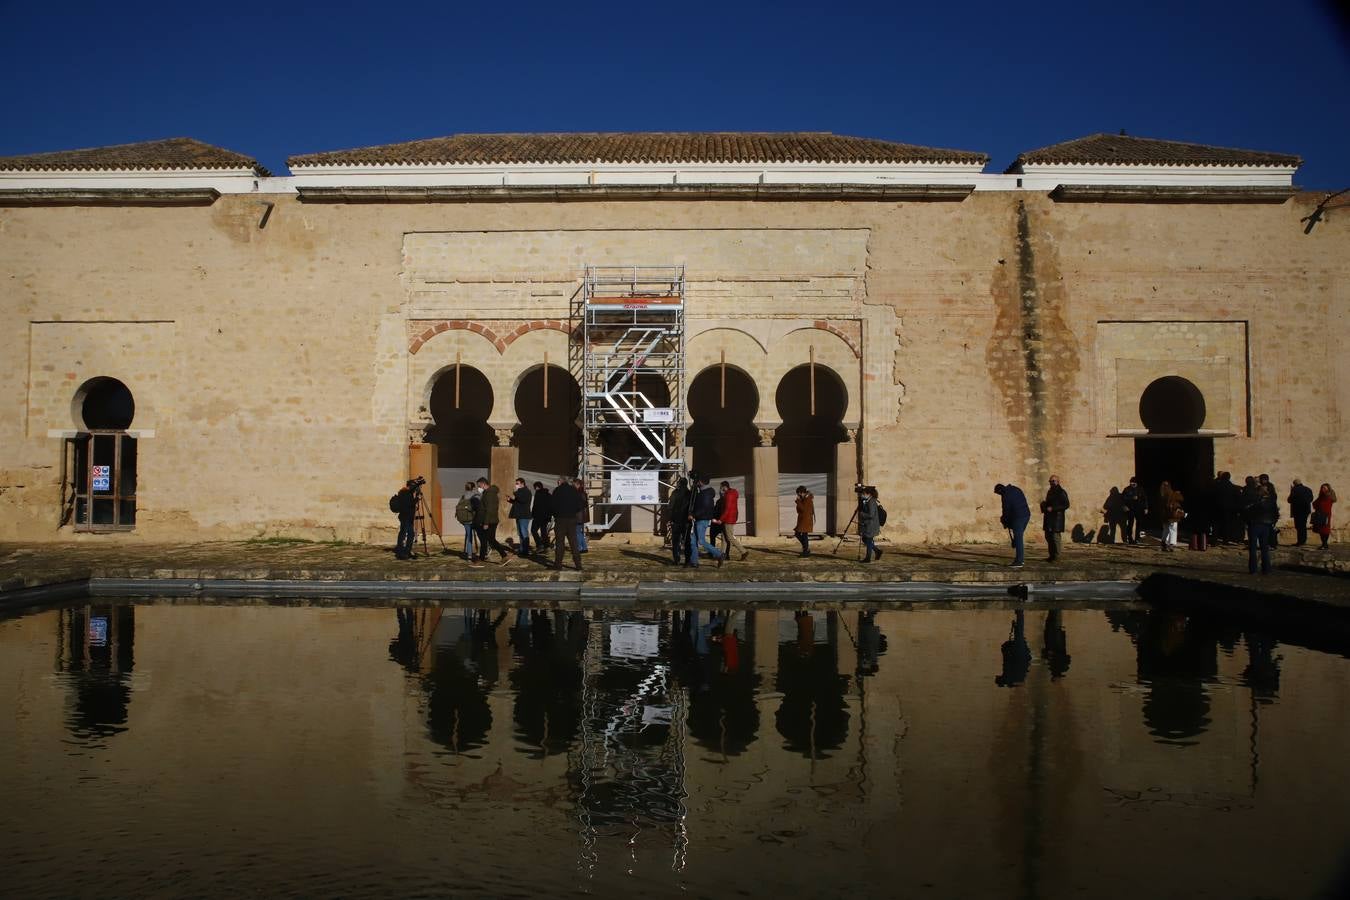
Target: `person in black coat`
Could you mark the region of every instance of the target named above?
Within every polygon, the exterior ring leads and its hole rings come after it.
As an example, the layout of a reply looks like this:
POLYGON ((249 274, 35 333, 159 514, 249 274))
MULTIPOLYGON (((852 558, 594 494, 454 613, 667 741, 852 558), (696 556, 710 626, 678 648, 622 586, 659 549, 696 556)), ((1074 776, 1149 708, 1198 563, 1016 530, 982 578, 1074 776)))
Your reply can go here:
POLYGON ((582 566, 577 537, 578 516, 586 506, 586 500, 580 491, 568 479, 561 479, 552 494, 552 506, 555 523, 554 544, 555 555, 553 569, 561 569, 565 543, 569 547, 576 571, 582 571, 582 566))
POLYGON ((1144 520, 1148 513, 1148 495, 1139 485, 1137 477, 1132 476, 1127 486, 1121 493, 1124 511, 1124 542, 1131 545, 1137 545, 1143 530, 1144 520))
POLYGON ((691 549, 687 565, 691 567, 699 567, 699 554, 701 550, 714 559, 719 568, 722 564, 725 554, 707 542, 707 534, 711 521, 715 517, 716 496, 708 476, 699 474, 695 479, 696 485, 688 519, 693 528, 693 535, 690 541, 691 549))
POLYGON ((1012 546, 1015 551, 1015 559, 1011 566, 1019 568, 1024 565, 1024 532, 1030 520, 1030 511, 1024 492, 1015 485, 996 484, 993 491, 1002 498, 1000 521, 1004 528, 1009 529, 1012 546))
POLYGON ((673 563, 679 565, 689 558, 689 536, 690 530, 689 511, 691 495, 688 486, 688 479, 683 476, 677 476, 667 501, 667 513, 673 563))
POLYGON ((515 520, 519 544, 518 553, 523 556, 528 556, 530 552, 530 531, 532 510, 531 493, 524 479, 519 477, 515 480, 514 488, 509 508, 508 517, 515 520))
POLYGON ((549 547, 549 526, 553 515, 552 504, 552 495, 542 482, 536 481, 533 486, 533 495, 531 513, 531 533, 534 539, 534 545, 537 552, 541 552, 549 547))
POLYGON ((1058 477, 1052 475, 1049 480, 1049 487, 1045 498, 1040 505, 1043 516, 1043 529, 1049 550, 1048 561, 1053 562, 1059 558, 1062 541, 1062 534, 1065 529, 1065 513, 1070 504, 1067 493, 1060 484, 1058 477))
POLYGON ((1290 510, 1290 515, 1294 522, 1296 530, 1296 546, 1306 545, 1308 521, 1312 511, 1313 497, 1311 489, 1302 483, 1300 479, 1295 478, 1292 483, 1291 490, 1287 500, 1290 510))
POLYGON ((1256 574, 1259 554, 1261 575, 1268 575, 1271 570, 1270 550, 1273 543, 1273 532, 1279 517, 1279 508, 1273 485, 1266 483, 1252 485, 1244 491, 1244 514, 1247 520, 1248 536, 1248 566, 1250 574, 1256 574))
POLYGON ((1243 489, 1233 482, 1231 473, 1225 471, 1219 473, 1216 479, 1216 500, 1221 521, 1222 540, 1226 543, 1242 542, 1244 535, 1243 513, 1243 489))

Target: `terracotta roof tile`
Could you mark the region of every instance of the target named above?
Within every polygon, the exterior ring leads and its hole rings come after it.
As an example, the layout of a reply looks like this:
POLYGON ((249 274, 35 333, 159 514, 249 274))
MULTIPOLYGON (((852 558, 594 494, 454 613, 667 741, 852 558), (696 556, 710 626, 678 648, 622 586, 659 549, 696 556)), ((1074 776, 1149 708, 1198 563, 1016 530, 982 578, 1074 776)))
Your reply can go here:
POLYGON ((336 165, 565 163, 701 163, 746 162, 900 163, 925 162, 985 164, 989 157, 983 153, 927 147, 819 132, 761 133, 647 133, 464 134, 386 145, 292 156, 287 163, 293 167, 336 165))
POLYGON ((1007 171, 1013 172, 1028 164, 1084 164, 1262 166, 1301 166, 1300 156, 1221 147, 1193 143, 1100 133, 1019 154, 1007 171))
POLYGON ((120 145, 6 157, 0 157, 0 171, 96 171, 206 169, 251 169, 260 175, 268 176, 267 170, 250 157, 189 138, 182 137, 120 145))

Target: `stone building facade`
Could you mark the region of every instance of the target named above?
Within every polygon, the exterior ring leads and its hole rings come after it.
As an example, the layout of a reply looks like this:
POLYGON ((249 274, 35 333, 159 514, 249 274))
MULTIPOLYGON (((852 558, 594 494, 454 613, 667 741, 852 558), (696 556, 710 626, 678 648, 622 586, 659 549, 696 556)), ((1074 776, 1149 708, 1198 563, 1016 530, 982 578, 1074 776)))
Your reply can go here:
POLYGON ((1345 485, 1350 463, 1340 402, 1350 400, 1347 364, 1350 218, 1291 186, 1298 157, 1100 134, 1021 155, 1006 173, 987 173, 985 155, 818 134, 471 136, 291 158, 291 176, 273 177, 248 157, 185 139, 0 160, 0 384, 0 539, 48 540, 116 529, 126 540, 271 536, 383 540, 393 532, 384 501, 410 472, 424 471, 451 495, 462 472, 563 474, 577 465, 572 303, 585 265, 684 265, 687 279, 687 439, 693 466, 745 482, 752 535, 778 536, 780 492, 809 477, 828 494, 821 531, 846 524, 855 480, 879 486, 893 540, 983 540, 998 534, 995 481, 1020 482, 1032 497, 1055 472, 1075 499, 1069 521, 1095 531, 1103 498, 1136 471, 1151 485, 1165 477, 1198 491, 1218 471, 1345 485))

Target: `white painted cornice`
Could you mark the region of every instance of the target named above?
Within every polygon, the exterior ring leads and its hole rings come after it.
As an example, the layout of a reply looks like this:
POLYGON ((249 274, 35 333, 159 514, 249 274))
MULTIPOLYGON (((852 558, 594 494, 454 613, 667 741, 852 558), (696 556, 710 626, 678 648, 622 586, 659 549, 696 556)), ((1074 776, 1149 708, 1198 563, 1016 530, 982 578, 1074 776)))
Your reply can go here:
POLYGON ((1227 187, 1248 186, 1290 186, 1297 167, 1287 166, 1152 165, 1109 164, 1024 164, 1020 171, 1004 177, 1021 178, 1023 189, 1049 191, 1062 184, 1087 185, 1227 187))
POLYGON ((1061 186, 1133 188, 1292 188, 1293 166, 1179 166, 1099 164, 1033 164, 1011 174, 987 174, 979 163, 838 164, 831 163, 569 164, 529 164, 315 165, 297 166, 291 176, 263 177, 248 168, 215 169, 88 171, 0 171, 0 195, 20 196, 26 192, 70 192, 81 196, 102 191, 214 191, 220 194, 296 194, 304 189, 347 190, 375 195, 380 188, 409 195, 419 189, 492 189, 498 193, 556 188, 581 196, 594 187, 598 198, 606 187, 631 191, 640 187, 682 189, 694 197, 696 187, 749 189, 759 185, 767 198, 773 190, 796 186, 808 189, 826 186, 880 188, 971 187, 978 191, 1017 191, 1051 193, 1061 186))
POLYGON ((65 191, 140 190, 144 191, 197 189, 214 190, 221 194, 250 193, 294 193, 289 177, 261 177, 251 169, 242 167, 237 169, 156 169, 98 170, 34 170, 0 171, 0 191, 65 191))

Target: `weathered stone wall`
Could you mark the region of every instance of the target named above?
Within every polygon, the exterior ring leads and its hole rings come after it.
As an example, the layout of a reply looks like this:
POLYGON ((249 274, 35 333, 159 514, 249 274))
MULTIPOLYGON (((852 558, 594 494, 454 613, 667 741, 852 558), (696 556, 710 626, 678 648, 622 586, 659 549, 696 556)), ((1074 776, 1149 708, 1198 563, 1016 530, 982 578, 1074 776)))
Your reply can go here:
POLYGON ((436 204, 303 204, 293 198, 228 195, 202 208, 54 207, 0 209, 0 538, 57 538, 61 431, 73 431, 72 397, 94 375, 120 377, 136 396, 140 450, 137 537, 157 539, 287 534, 364 539, 390 533, 385 500, 404 474, 407 435, 419 425, 434 377, 458 358, 486 373, 494 388, 493 427, 514 424, 514 387, 543 354, 565 366, 567 310, 584 262, 689 266, 689 380, 721 355, 757 381, 760 425, 777 425, 776 381, 809 353, 838 374, 848 394, 847 426, 860 426, 862 478, 880 486, 895 539, 970 540, 997 534, 994 481, 1017 481, 1034 496, 1052 471, 1063 478, 1076 502, 1069 521, 1092 523, 1101 497, 1131 473, 1138 386, 1171 373, 1198 383, 1214 416, 1216 468, 1345 485, 1350 469, 1340 405, 1350 394, 1346 357, 1350 218, 1333 214, 1306 235, 1300 222, 1319 197, 1303 194, 1282 205, 1056 203, 1035 193, 977 192, 961 202, 853 203, 712 201, 436 204), (277 204, 262 228, 263 199, 277 204))

